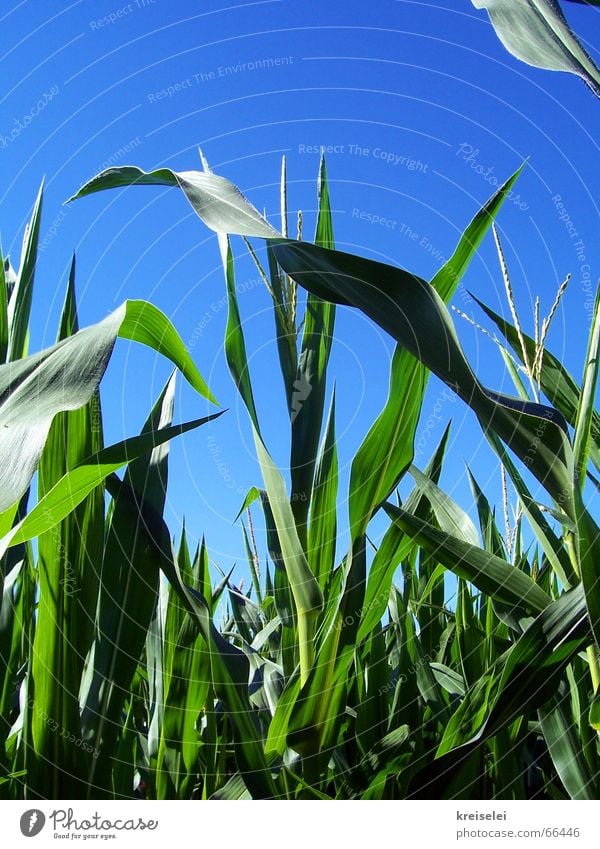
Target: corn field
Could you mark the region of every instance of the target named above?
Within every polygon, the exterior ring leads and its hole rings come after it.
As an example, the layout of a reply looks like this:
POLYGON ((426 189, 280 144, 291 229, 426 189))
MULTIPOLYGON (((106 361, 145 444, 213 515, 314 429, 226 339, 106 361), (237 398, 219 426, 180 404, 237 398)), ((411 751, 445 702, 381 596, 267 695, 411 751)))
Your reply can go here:
POLYGON ((86 216, 86 195, 129 186, 169 186, 178 191, 219 242, 228 312, 223 354, 251 427, 261 478, 248 492, 232 527, 246 556, 247 589, 231 573, 215 579, 209 528, 195 550, 184 527, 167 527, 165 516, 170 441, 200 427, 218 431, 223 412, 170 319, 148 301, 128 300, 97 324, 79 329, 76 262, 73 258, 55 345, 31 355, 28 344, 44 188, 35 200, 17 269, 0 257, 0 799, 597 799, 600 791, 600 533, 591 509, 600 471, 600 419, 594 405, 599 370, 600 314, 598 293, 581 373, 572 376, 545 343, 567 283, 561 287, 545 320, 537 314, 532 335, 515 309, 510 272, 496 223, 524 168, 511 175, 466 225, 448 260, 428 282, 401 268, 337 250, 325 157, 321 158, 316 189, 319 216, 312 240, 291 237, 285 158, 276 227, 201 156, 200 170, 146 172, 134 166, 107 168, 70 198, 79 215, 86 216), (356 309, 397 343, 389 367, 389 394, 351 461, 347 492, 340 482, 335 391, 328 373, 338 311, 356 309), (415 457, 429 379, 474 413, 505 488, 518 496, 514 521, 467 468, 476 522, 440 485, 453 425, 415 457), (288 412, 289 477, 276 466, 264 436, 236 285, 237 261, 249 256, 270 297, 279 374, 273 384, 288 412), (139 433, 111 446, 104 443, 100 383, 119 338, 148 346, 175 366, 139 433), (482 320, 493 334, 506 369, 495 385, 512 380, 512 395, 480 383, 459 341, 450 304, 483 240, 495 241, 510 321, 476 298, 482 320), (186 381, 215 411, 205 418, 173 423, 176 379, 186 381), (368 533, 376 516, 388 528, 376 546, 368 533))

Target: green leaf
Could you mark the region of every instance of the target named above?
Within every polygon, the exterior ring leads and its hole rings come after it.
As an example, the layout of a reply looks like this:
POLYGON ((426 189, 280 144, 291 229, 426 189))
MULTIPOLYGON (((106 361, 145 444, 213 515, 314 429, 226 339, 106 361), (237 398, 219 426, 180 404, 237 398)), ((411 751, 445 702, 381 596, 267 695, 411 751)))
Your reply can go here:
POLYGON ((159 545, 161 554, 161 569, 174 588, 199 629, 207 645, 211 662, 211 681, 217 696, 226 703, 235 734, 234 751, 238 767, 253 798, 269 798, 277 795, 275 784, 267 766, 261 736, 247 694, 249 675, 248 661, 242 652, 222 637, 213 624, 208 606, 202 595, 183 583, 177 562, 169 552, 170 548, 168 529, 160 517, 149 516, 149 532, 153 545, 159 545))
POLYGON ((322 589, 324 589, 335 566, 335 559, 337 536, 337 503, 338 481, 338 463, 335 436, 335 394, 334 392, 324 434, 317 460, 314 487, 310 504, 310 521, 308 533, 308 559, 310 568, 322 589))
MULTIPOLYGON (((559 497, 565 492, 570 468, 570 447, 565 423, 560 415, 550 408, 523 402, 486 390, 475 378, 461 350, 450 318, 442 302, 432 286, 402 270, 317 246, 276 238, 277 234, 229 182, 206 173, 190 172, 180 176, 165 170, 146 175, 138 169, 128 167, 104 172, 85 186, 78 196, 102 189, 142 182, 169 185, 179 185, 190 199, 192 184, 198 188, 201 199, 193 205, 198 215, 207 225, 218 232, 257 236, 269 240, 280 267, 313 294, 329 302, 356 306, 372 318, 427 367, 454 389, 476 412, 484 428, 492 428, 530 466, 532 471, 554 496, 559 497), (537 430, 542 430, 545 439, 540 439, 537 430)), ((507 192, 503 188, 495 195, 488 214, 484 213, 473 227, 472 235, 463 243, 458 267, 464 269, 477 242, 507 192)), ((456 285, 456 278, 449 271, 444 278, 446 286, 456 285)), ((572 505, 567 503, 568 512, 573 513, 572 505)))
POLYGON ((600 369, 600 290, 597 291, 592 326, 586 356, 582 391, 576 417, 574 448, 574 486, 576 509, 576 547, 579 564, 579 570, 584 588, 587 607, 596 644, 596 655, 593 668, 594 688, 597 692, 599 684, 598 660, 597 651, 600 646, 600 583, 599 579, 600 545, 600 530, 584 503, 583 492, 590 448, 594 411, 593 407, 600 369))
MULTIPOLYGON (((390 372, 389 398, 384 409, 370 430, 353 461, 350 486, 350 520, 354 540, 364 532, 374 510, 389 496, 412 461, 414 452, 414 436, 429 375, 419 362, 420 356, 413 356, 400 342, 394 352, 390 372)), ((521 172, 521 167, 488 201, 478 212, 462 235, 453 254, 432 279, 431 284, 445 304, 449 302, 486 233, 521 172)))
MULTIPOLYGON (((104 501, 102 489, 97 487, 63 520, 39 535, 37 543, 40 603, 38 607, 32 662, 34 709, 32 713, 32 735, 35 752, 35 766, 30 775, 31 786, 42 796, 80 798, 86 794, 87 769, 91 761, 89 748, 78 749, 70 741, 81 737, 79 705, 79 693, 86 655, 92 645, 103 547, 104 519, 104 501), (54 718, 54 723, 46 721, 48 716, 54 718)), ((79 409, 58 414, 54 419, 40 459, 38 478, 38 497, 41 501, 58 481, 92 454, 102 449, 102 426, 99 397, 95 392, 90 401, 79 409)), ((73 257, 57 341, 67 338, 78 331, 78 323, 75 296, 75 261, 73 257)))
POLYGON ((600 287, 596 294, 591 328, 586 355, 582 388, 577 409, 573 450, 576 481, 582 493, 590 452, 594 422, 594 405, 600 367, 600 287))
POLYGON ((483 491, 478 484, 467 465, 467 472, 471 489, 473 494, 475 505, 477 509, 483 543, 483 547, 488 551, 502 559, 506 559, 505 543, 496 524, 495 515, 483 491))
POLYGON ((236 187, 226 179, 211 172, 202 172, 192 171, 177 173, 165 168, 147 173, 136 167, 125 166, 105 170, 90 180, 67 202, 104 190, 134 185, 152 185, 173 186, 181 188, 196 214, 212 229, 217 232, 269 238, 279 235, 246 199, 236 187))
POLYGON ((476 529, 470 517, 438 486, 414 466, 410 466, 410 474, 414 479, 418 490, 426 499, 429 503, 440 527, 443 531, 465 542, 475 546, 479 546, 479 537, 476 529))
MULTIPOLYGON (((306 541, 306 525, 312 493, 316 459, 323 420, 328 364, 333 340, 335 320, 335 306, 310 293, 306 305, 303 334, 296 376, 292 389, 290 415, 292 427, 291 451, 290 456, 292 507, 301 540, 306 541)), ((318 213, 315 243, 328 248, 333 248, 333 229, 325 160, 321 157, 318 182, 318 213)))
POLYGON ((126 338, 146 345, 168 358, 181 372, 188 382, 200 395, 217 406, 217 402, 207 386, 181 338, 168 318, 157 308, 147 301, 139 300, 128 300, 126 304, 126 313, 118 334, 120 338, 126 338))
POLYGON ((437 753, 442 768, 442 755, 457 747, 481 742, 495 734, 518 717, 541 706, 556 693, 562 672, 569 662, 591 639, 582 587, 578 586, 551 603, 529 626, 511 649, 504 653, 468 692, 460 706, 451 718, 437 753))
MULTIPOLYGON (((387 607, 394 574, 400 562, 409 556, 416 546, 413 540, 401 530, 393 521, 385 534, 372 562, 368 575, 364 603, 361 613, 361 621, 357 639, 362 640, 382 617, 387 607)), ((433 480, 439 479, 449 436, 449 426, 447 426, 426 470, 427 476, 433 480)), ((410 494, 405 505, 406 509, 413 513, 420 514, 425 500, 416 488, 410 494)))
POLYGON ((43 189, 42 182, 35 202, 32 216, 27 226, 24 237, 19 269, 16 281, 13 287, 8 304, 8 322, 9 326, 8 355, 8 360, 16 360, 26 356, 29 331, 29 322, 35 273, 41 216, 43 189))
POLYGON ((459 284, 472 259, 510 192, 523 170, 523 164, 489 199, 477 213, 463 233, 455 250, 451 257, 433 277, 431 284, 445 303, 447 303, 459 284))
MULTIPOLYGON (((575 380, 560 361, 545 348, 542 357, 540 376, 541 390, 571 426, 575 426, 581 391, 575 380)), ((472 294, 471 296, 494 323, 505 337, 520 360, 523 361, 523 354, 516 328, 492 310, 472 294)), ((590 455, 596 467, 600 470, 600 416, 593 412, 592 439, 590 446, 590 455)), ((535 341, 524 332, 522 336, 529 361, 534 362, 537 347, 535 341)))
POLYGON ((7 314, 8 304, 8 283, 5 272, 5 262, 0 247, 0 364, 5 363, 7 357, 9 333, 8 312, 7 314))
POLYGON ((116 339, 118 335, 150 345, 166 355, 179 367, 197 391, 210 399, 203 380, 167 317, 154 307, 141 301, 127 301, 103 320, 32 356, 0 366, 0 513, 15 503, 25 491, 34 473, 53 418, 59 412, 78 409, 90 400, 107 366, 116 339))
POLYGON ((544 705, 538 711, 541 729, 552 761, 571 799, 597 800, 597 783, 591 773, 581 749, 581 743, 577 733, 577 726, 571 714, 569 692, 562 684, 557 693, 544 705))
POLYGON ((526 574, 510 564, 494 555, 435 528, 429 523, 410 513, 387 502, 384 508, 393 521, 409 536, 447 568, 458 576, 472 583, 484 593, 502 604, 510 606, 523 615, 542 612, 550 603, 552 599, 526 574))
POLYGON ((110 475, 132 460, 155 448, 160 444, 218 418, 223 413, 218 413, 183 424, 165 428, 159 433, 145 433, 140 436, 130 438, 100 451, 66 474, 36 505, 0 542, 0 553, 10 546, 14 546, 31 539, 48 530, 63 519, 96 487, 110 475))
POLYGON ((244 338, 236 294, 234 273, 230 246, 227 237, 219 236, 227 288, 229 308, 225 342, 225 349, 228 365, 251 419, 256 450, 277 532, 283 561, 298 615, 298 642, 302 681, 307 679, 314 656, 314 638, 317 618, 322 606, 322 594, 315 577, 311 571, 301 544, 283 478, 268 452, 262 438, 251 385, 244 338))
POLYGON ((600 72, 571 29, 556 0, 471 0, 477 9, 485 8, 488 13, 497 35, 509 52, 529 65, 550 70, 566 71, 579 75, 596 95, 600 97, 600 72))
MULTIPOLYGON (((120 716, 142 653, 158 601, 160 561, 158 548, 149 544, 146 534, 141 532, 147 510, 161 516, 166 498, 168 450, 168 442, 158 442, 151 453, 130 461, 122 484, 116 481, 111 485, 114 501, 105 547, 98 603, 96 637, 93 649, 93 673, 82 716, 85 734, 99 753, 90 770, 90 784, 111 793, 111 761, 116 752, 121 731, 120 716)), ((142 434, 159 434, 171 426, 174 402, 175 378, 173 374, 159 396, 142 430, 142 434)))
POLYGON ((578 579, 563 541, 554 533, 538 504, 532 496, 522 477, 505 448, 494 434, 487 433, 488 440, 502 463, 512 482, 524 512, 534 532, 537 539, 557 576, 566 589, 577 584, 578 579))
POLYGON ((388 399, 382 412, 372 426, 352 461, 349 498, 349 510, 352 539, 356 540, 365 533, 372 515, 398 484, 404 473, 412 461, 414 452, 414 437, 421 410, 427 377, 425 369, 398 344, 395 349, 390 370, 390 379, 388 399))
POLYGON ((357 307, 369 316, 455 391, 476 413, 483 428, 497 433, 515 452, 550 493, 572 515, 573 505, 569 498, 572 456, 566 424, 562 416, 552 408, 501 395, 482 386, 473 373, 462 351, 446 307, 431 285, 400 269, 335 251, 326 251, 313 245, 279 240, 273 246, 280 265, 303 286, 329 300, 357 307))

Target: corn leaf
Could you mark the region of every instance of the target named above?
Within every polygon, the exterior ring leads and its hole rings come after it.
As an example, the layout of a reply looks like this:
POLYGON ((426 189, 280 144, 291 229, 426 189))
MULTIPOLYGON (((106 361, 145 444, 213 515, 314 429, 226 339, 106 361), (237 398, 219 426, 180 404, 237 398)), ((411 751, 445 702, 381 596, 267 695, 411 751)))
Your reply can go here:
POLYGON ((323 438, 317 459, 313 492, 310 504, 310 520, 308 534, 308 558, 310 569, 316 577, 321 589, 325 588, 334 569, 337 537, 337 518, 338 464, 335 436, 335 393, 332 400, 323 438))
POLYGON ((567 664, 590 640, 591 636, 582 587, 578 586, 551 603, 532 623, 509 651, 502 655, 498 660, 467 693, 465 699, 452 717, 437 752, 441 767, 441 756, 457 747, 478 743, 494 734, 521 715, 540 707, 555 694, 560 677, 567 664))
MULTIPOLYGON (((32 787, 42 796, 82 798, 86 793, 87 772, 91 758, 89 750, 74 747, 71 740, 80 738, 79 691, 86 655, 92 644, 103 546, 104 520, 104 500, 101 488, 95 488, 67 517, 38 536, 39 600, 32 663, 34 709, 32 713, 32 736, 35 749, 35 767, 30 778, 32 787)), ((60 413, 54 418, 40 459, 38 479, 38 496, 41 501, 61 478, 91 455, 102 449, 102 426, 99 397, 96 391, 89 402, 79 409, 60 413)), ((78 331, 78 324, 75 294, 75 261, 73 257, 57 341, 68 338, 78 331)))
MULTIPOLYGON (((328 365, 333 339, 335 319, 335 306, 309 293, 304 318, 304 328, 297 370, 291 396, 291 451, 290 455, 292 506, 301 541, 306 539, 306 526, 313 486, 316 458, 323 419, 328 365)), ((318 213, 315 237, 315 244, 328 248, 334 248, 333 228, 325 161, 322 155, 319 169, 318 188, 318 213)))
POLYGON ((464 356, 446 307, 432 286, 400 269, 335 251, 325 251, 312 245, 279 241, 274 248, 278 261, 301 285, 335 302, 355 306, 369 316, 455 391, 476 413, 483 428, 497 433, 527 465, 537 478, 571 515, 574 509, 570 495, 572 452, 564 419, 555 409, 538 404, 529 403, 488 390, 479 383, 464 356))
POLYGON ((8 312, 8 288, 5 270, 5 262, 0 248, 0 364, 5 363, 7 357, 9 333, 8 312))
POLYGON ((12 290, 8 304, 8 322, 9 326, 8 349, 8 360, 16 360, 26 356, 27 351, 30 316, 40 228, 43 192, 42 182, 35 202, 32 216, 27 226, 24 237, 18 274, 12 290))
POLYGON ((229 367, 251 419, 257 455, 261 468, 271 511, 273 515, 284 564, 298 615, 298 635, 302 680, 306 680, 313 661, 316 620, 322 605, 322 594, 315 577, 311 571, 301 544, 283 479, 268 452, 261 436, 249 373, 242 326, 238 308, 230 246, 227 238, 220 235, 220 241, 228 295, 229 310, 225 344, 225 350, 229 367))
MULTIPOLYGON (((143 649, 158 600, 160 563, 158 547, 149 545, 147 534, 142 532, 147 510, 161 516, 166 496, 168 452, 168 442, 156 444, 151 453, 130 461, 122 485, 114 485, 114 502, 105 546, 98 603, 96 636, 93 648, 93 676, 82 715, 82 722, 86 737, 96 748, 98 755, 91 766, 89 780, 92 785, 111 793, 111 762, 116 752, 121 731, 120 717, 143 649), (129 494, 121 498, 121 489, 129 494)), ((171 426, 174 402, 175 378, 173 374, 159 396, 142 430, 142 434, 159 433, 171 426)))
POLYGON ((571 29, 556 0, 471 0, 477 9, 485 8, 499 38, 510 53, 530 65, 551 70, 566 71, 579 75, 596 95, 600 97, 600 72, 571 29))
MULTIPOLYGON (((562 363, 545 348, 542 357, 540 376, 541 389, 549 400, 571 425, 575 425, 581 389, 562 363)), ((519 359, 523 362, 523 354, 516 328, 473 295, 471 295, 504 336, 519 359)), ((589 448, 591 458, 596 468, 600 469, 600 416, 594 411, 592 415, 592 423, 591 440, 589 448)), ((533 363, 536 353, 536 342, 526 334, 521 333, 529 361, 533 363)))
POLYGON ((190 204, 198 216, 215 232, 227 233, 268 238, 279 235, 242 194, 237 187, 224 178, 207 171, 202 172, 192 171, 177 173, 165 168, 147 173, 136 167, 126 166, 105 170, 90 180, 67 202, 104 190, 134 185, 151 185, 172 186, 181 188, 190 204))
POLYGON ((596 643, 596 647, 600 647, 600 530, 584 503, 583 492, 590 448, 594 409, 594 402, 600 368, 600 288, 596 296, 593 320, 586 356, 582 390, 576 419, 574 445, 575 464, 574 487, 576 504, 577 532, 577 549, 579 564, 579 570, 584 587, 588 611, 596 643))
POLYGON ((562 684, 558 691, 538 712, 541 727, 552 761, 571 799, 597 800, 597 777, 593 776, 583 755, 576 731, 577 725, 573 722, 568 689, 562 684))
POLYGON ((127 301, 102 321, 82 330, 37 354, 0 366, 0 509, 0 513, 16 502, 25 491, 34 473, 53 418, 59 412, 78 409, 90 400, 107 366, 117 336, 140 341, 153 347, 166 355, 179 367, 195 389, 206 398, 212 399, 201 376, 167 317, 154 307, 142 301, 127 301))
POLYGON ((502 604, 510 606, 524 615, 543 611, 551 602, 551 598, 526 574, 505 561, 484 550, 437 529, 427 522, 399 507, 386 502, 385 510, 393 521, 408 535, 446 567, 460 577, 472 583, 489 596, 502 604))

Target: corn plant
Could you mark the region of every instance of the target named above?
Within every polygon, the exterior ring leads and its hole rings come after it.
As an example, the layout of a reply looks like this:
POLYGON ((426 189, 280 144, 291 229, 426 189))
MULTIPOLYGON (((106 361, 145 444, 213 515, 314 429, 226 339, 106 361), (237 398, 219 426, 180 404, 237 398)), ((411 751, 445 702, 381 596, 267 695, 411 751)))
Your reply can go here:
MULTIPOLYGON (((229 308, 225 340, 226 360, 251 422, 263 482, 249 491, 239 515, 252 586, 246 593, 228 575, 213 589, 206 544, 191 557, 184 532, 177 552, 156 506, 146 510, 146 539, 170 584, 159 599, 119 728, 121 791, 143 776, 143 794, 161 798, 596 798, 598 790, 598 646, 599 642, 598 529, 584 499, 584 485, 598 459, 598 421, 593 402, 597 378, 600 324, 597 299, 581 386, 545 347, 545 333, 533 339, 482 305, 522 362, 533 387, 530 396, 512 359, 506 357, 519 397, 501 394, 479 382, 462 351, 448 308, 449 301, 520 173, 515 173, 471 220, 450 259, 429 283, 397 267, 336 251, 324 161, 319 172, 319 208, 314 244, 288 237, 285 167, 282 178, 281 232, 260 215, 231 183, 211 172, 204 158, 202 172, 143 171, 132 167, 109 169, 85 185, 75 197, 124 185, 161 184, 180 188, 202 221, 218 233, 229 308), (352 460, 348 496, 349 547, 340 553, 337 528, 339 488, 334 396, 327 407, 327 373, 337 308, 357 307, 398 342, 390 366, 389 397, 352 460), (517 492, 520 518, 508 539, 498 528, 495 510, 469 470, 479 528, 439 486, 448 440, 448 429, 423 470, 414 465, 414 441, 431 372, 474 411, 491 448, 517 492), (290 488, 274 463, 263 436, 246 353, 245 331, 236 294, 232 233, 265 241, 264 251, 250 250, 272 297, 278 357, 290 422, 290 488), (268 559, 262 563, 249 519, 258 504, 264 513, 268 559), (369 523, 382 510, 390 525, 375 551, 368 538, 369 523), (308 379, 313 389, 303 404, 295 403, 294 391, 308 379), (393 495, 408 474, 415 483, 405 500, 393 495), (220 629, 214 624, 218 601, 227 602, 227 618, 220 629), (308 291, 301 330, 298 324, 299 286, 308 291)), ((135 509, 131 487, 118 489, 135 509)))

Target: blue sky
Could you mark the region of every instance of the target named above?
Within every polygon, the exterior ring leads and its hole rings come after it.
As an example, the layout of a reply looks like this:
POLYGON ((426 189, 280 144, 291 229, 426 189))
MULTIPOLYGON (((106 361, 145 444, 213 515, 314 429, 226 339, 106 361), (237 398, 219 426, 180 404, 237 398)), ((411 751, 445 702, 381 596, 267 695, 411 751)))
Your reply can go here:
MULTIPOLYGON (((167 521, 176 535, 184 515, 192 538, 206 534, 212 557, 224 568, 244 560, 240 534, 230 526, 248 488, 260 482, 247 420, 225 367, 222 343, 225 318, 223 281, 216 238, 201 225, 177 191, 147 188, 98 195, 64 208, 63 201, 107 163, 190 170, 199 167, 197 147, 201 146, 214 170, 232 180, 277 224, 280 158, 287 154, 290 209, 303 211, 305 235, 313 233, 319 148, 326 147, 338 247, 402 266, 428 279, 451 253, 461 231, 492 191, 528 157, 528 165, 498 221, 525 329, 532 333, 533 300, 539 294, 544 314, 567 273, 574 274, 550 335, 550 347, 579 379, 600 261, 597 235, 599 174, 597 166, 598 104, 578 78, 529 68, 503 51, 485 15, 466 0, 380 0, 372 4, 277 0, 227 5, 227 0, 145 0, 65 3, 10 0, 2 6, 3 55, 0 103, 0 227, 3 249, 17 262, 22 232, 43 174, 46 181, 41 257, 36 281, 32 351, 53 342, 72 250, 76 250, 81 324, 97 321, 126 298, 148 298, 170 316, 227 413, 212 426, 173 444, 167 521)), ((385 400, 392 341, 358 313, 340 311, 331 374, 337 385, 337 414, 342 488, 354 453, 385 400)), ((282 469, 287 461, 285 411, 276 360, 269 298, 236 241, 241 304, 258 401, 269 447, 282 469)), ((108 442, 137 432, 170 370, 168 364, 149 351, 120 341, 102 387, 108 442)), ((432 380, 423 418, 441 405, 440 421, 419 431, 431 449, 452 417, 452 455, 442 483, 466 509, 470 505, 463 464, 468 461, 493 500, 499 493, 499 473, 471 414, 432 380)), ((458 318, 459 335, 478 375, 493 389, 513 391, 492 342, 458 318)), ((464 285, 499 312, 507 314, 499 267, 490 237, 469 270, 464 285)), ((565 2, 565 12, 598 64, 600 43, 600 10, 565 2)), ((208 405, 180 382, 177 415, 180 420, 203 416, 208 405)), ((459 291, 454 305, 482 321, 475 304, 459 291)))

